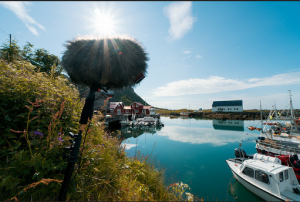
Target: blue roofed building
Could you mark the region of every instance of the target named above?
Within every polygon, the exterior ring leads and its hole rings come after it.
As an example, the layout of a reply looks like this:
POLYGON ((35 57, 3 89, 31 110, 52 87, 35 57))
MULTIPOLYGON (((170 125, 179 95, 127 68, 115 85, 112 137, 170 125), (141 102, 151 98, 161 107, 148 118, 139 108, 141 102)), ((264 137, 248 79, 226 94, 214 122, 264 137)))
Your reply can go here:
POLYGON ((241 100, 230 100, 228 101, 214 101, 212 105, 212 112, 243 112, 243 101, 241 100))

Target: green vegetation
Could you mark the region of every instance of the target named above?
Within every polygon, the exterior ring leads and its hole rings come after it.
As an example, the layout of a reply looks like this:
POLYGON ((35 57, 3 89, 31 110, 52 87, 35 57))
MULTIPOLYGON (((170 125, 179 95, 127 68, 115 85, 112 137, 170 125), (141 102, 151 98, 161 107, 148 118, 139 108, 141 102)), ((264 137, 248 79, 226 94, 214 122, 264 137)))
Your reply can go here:
POLYGON ((114 97, 110 100, 113 102, 117 102, 121 101, 127 106, 131 105, 134 102, 138 102, 144 105, 150 105, 144 101, 140 96, 135 93, 133 88, 122 88, 124 89, 114 91, 114 97))
POLYGON ((24 46, 22 50, 21 49, 17 44, 17 40, 15 39, 11 41, 11 45, 8 41, 1 46, 0 53, 0 58, 1 58, 9 63, 13 61, 27 61, 31 63, 31 64, 35 66, 34 70, 40 72, 45 72, 48 74, 52 73, 55 77, 61 74, 62 70, 61 62, 59 58, 58 57, 54 55, 49 53, 47 50, 43 49, 37 49, 34 51, 32 51, 33 46, 31 43, 27 42, 25 46, 24 46))
MULTIPOLYGON (((63 159, 64 147, 69 145, 68 132, 77 132, 79 126, 78 122, 83 105, 79 97, 78 89, 56 70, 57 64, 53 63, 51 67, 43 66, 51 69, 50 71, 44 71, 42 62, 38 64, 30 62, 21 55, 10 49, 8 53, 3 48, 0 57, 0 109, 2 116, 0 116, 0 200, 45 201, 54 201, 59 193, 67 164, 67 160, 63 159)), ((134 158, 126 157, 125 148, 120 147, 120 142, 113 133, 106 133, 100 120, 103 115, 97 115, 91 120, 91 124, 84 136, 80 151, 80 157, 75 168, 67 196, 68 200, 85 201, 91 200, 98 201, 110 201, 114 200, 123 201, 142 201, 146 200, 153 201, 159 201, 182 200, 186 195, 188 200, 192 200, 192 194, 183 194, 188 187, 182 183, 172 184, 168 188, 165 184, 163 170, 157 171, 154 166, 153 159, 147 156, 138 156, 134 158)))
MULTIPOLYGON (((193 113, 195 110, 180 109, 176 110, 172 110, 160 108, 155 108, 159 110, 155 112, 158 113, 162 115, 169 115, 176 114, 180 114, 182 111, 187 112, 193 113)), ((211 109, 206 109, 208 110, 204 110, 201 112, 208 113, 206 112, 211 112, 211 109)))

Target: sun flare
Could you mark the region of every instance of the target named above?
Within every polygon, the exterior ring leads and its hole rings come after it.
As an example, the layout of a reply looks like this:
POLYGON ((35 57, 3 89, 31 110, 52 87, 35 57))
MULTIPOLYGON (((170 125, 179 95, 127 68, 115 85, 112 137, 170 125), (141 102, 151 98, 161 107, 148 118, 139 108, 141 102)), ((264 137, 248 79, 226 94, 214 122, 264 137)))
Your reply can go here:
POLYGON ((101 12, 98 8, 95 8, 94 11, 95 16, 94 25, 98 34, 107 36, 108 35, 114 34, 116 30, 115 31, 115 26, 116 22, 113 17, 110 13, 101 12))

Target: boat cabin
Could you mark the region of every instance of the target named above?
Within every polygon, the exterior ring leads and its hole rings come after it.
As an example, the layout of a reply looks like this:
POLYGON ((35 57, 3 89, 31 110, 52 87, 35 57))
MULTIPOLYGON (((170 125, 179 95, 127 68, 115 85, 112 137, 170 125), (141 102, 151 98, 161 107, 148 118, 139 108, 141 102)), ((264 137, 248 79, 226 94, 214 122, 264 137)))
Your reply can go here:
POLYGON ((240 164, 236 165, 236 169, 232 169, 232 171, 236 172, 239 177, 245 182, 241 184, 250 184, 254 186, 258 191, 266 193, 271 193, 274 195, 281 197, 286 197, 293 200, 300 200, 300 187, 298 183, 297 179, 292 168, 287 166, 281 165, 281 160, 277 158, 259 154, 254 154, 253 159, 249 159, 244 161, 240 164))

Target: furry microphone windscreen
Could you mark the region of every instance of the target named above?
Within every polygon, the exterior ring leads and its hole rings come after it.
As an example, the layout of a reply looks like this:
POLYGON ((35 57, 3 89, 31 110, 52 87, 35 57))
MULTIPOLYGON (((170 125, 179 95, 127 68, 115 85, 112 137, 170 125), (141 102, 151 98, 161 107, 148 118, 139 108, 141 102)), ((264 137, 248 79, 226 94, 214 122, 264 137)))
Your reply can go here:
POLYGON ((62 58, 62 65, 70 77, 71 81, 75 83, 86 85, 90 87, 93 85, 99 85, 106 88, 116 88, 131 87, 137 84, 134 80, 142 74, 145 75, 147 72, 147 62, 149 59, 143 47, 133 38, 126 36, 99 38, 93 38, 86 36, 84 37, 78 37, 72 41, 68 41, 66 45, 67 50, 65 52, 62 58))

